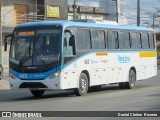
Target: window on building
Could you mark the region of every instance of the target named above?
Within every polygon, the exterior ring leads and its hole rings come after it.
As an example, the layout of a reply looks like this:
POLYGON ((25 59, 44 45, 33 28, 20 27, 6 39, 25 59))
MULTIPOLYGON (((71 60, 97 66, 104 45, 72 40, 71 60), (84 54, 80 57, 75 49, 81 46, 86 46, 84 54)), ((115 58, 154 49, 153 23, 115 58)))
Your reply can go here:
POLYGON ((45 9, 44 4, 44 0, 37 0, 37 15, 44 15, 45 14, 44 7, 45 9))

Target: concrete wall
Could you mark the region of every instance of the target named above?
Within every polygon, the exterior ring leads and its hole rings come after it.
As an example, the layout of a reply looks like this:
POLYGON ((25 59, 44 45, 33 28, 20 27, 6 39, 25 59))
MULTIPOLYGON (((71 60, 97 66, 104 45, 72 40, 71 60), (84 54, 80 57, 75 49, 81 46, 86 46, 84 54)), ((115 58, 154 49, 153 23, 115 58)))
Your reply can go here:
MULTIPOLYGON (((56 5, 60 6, 60 19, 63 20, 68 20, 68 0, 45 0, 45 7, 48 5, 56 5)), ((55 18, 47 18, 46 16, 47 20, 58 20, 55 18)), ((46 7, 45 9, 45 17, 46 15, 46 7)))
MULTIPOLYGON (((4 78, 8 77, 9 73, 9 68, 8 70, 9 66, 9 52, 10 48, 9 50, 10 44, 8 44, 8 45, 7 49, 8 47, 7 51, 4 51, 4 42, 3 40, 2 42, 2 49, 1 47, 2 53, 2 67, 3 65, 2 77, 4 78)), ((2 39, 4 40, 4 38, 7 34, 8 36, 8 33, 3 33, 2 36, 3 36, 2 39)))
POLYGON ((8 47, 8 51, 4 51, 4 37, 10 33, 11 33, 13 29, 10 29, 8 32, 8 28, 12 26, 13 28, 13 22, 14 16, 13 11, 14 13, 14 6, 12 5, 17 4, 27 4, 28 6, 28 13, 31 14, 36 12, 36 9, 35 4, 36 0, 1 0, 1 10, 2 24, 3 28, 2 29, 2 36, 0 36, 1 41, 1 45, 0 46, 1 52, 0 56, 1 60, 0 61, 3 67, 3 76, 2 74, 3 78, 4 78, 8 77, 9 73, 8 69, 9 67, 9 44, 8 47), (7 28, 7 33, 6 31, 7 28))
POLYGON ((37 12, 36 11, 36 9, 35 4, 36 0, 2 0, 1 3, 2 9, 1 7, 2 17, 2 21, 3 25, 7 26, 11 26, 13 23, 14 14, 13 16, 14 10, 14 6, 12 5, 17 4, 27 4, 28 6, 28 12, 29 14, 37 12))

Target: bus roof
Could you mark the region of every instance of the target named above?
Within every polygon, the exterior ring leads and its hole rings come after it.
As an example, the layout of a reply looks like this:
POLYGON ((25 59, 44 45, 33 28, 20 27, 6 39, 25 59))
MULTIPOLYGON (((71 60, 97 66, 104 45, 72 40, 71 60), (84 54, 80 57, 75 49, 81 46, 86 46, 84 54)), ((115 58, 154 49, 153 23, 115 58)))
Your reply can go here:
POLYGON ((74 26, 85 27, 100 28, 105 28, 114 29, 123 30, 127 30, 142 31, 146 31, 150 32, 154 30, 151 28, 142 27, 130 26, 114 25, 109 24, 105 24, 91 23, 80 22, 70 21, 65 20, 63 21, 50 21, 38 22, 24 23, 16 26, 16 28, 26 27, 30 27, 32 26, 34 27, 45 26, 60 25, 64 27, 74 26))

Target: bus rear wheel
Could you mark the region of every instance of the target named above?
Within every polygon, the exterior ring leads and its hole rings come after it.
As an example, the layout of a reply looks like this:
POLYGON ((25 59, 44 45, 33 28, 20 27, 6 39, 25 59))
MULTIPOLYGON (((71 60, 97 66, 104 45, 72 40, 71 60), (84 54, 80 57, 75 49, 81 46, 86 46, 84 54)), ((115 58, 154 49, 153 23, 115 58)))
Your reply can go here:
POLYGON ((44 93, 46 91, 42 90, 30 90, 33 96, 34 95, 36 97, 41 97, 44 93))
POLYGON ((81 96, 87 94, 88 90, 89 86, 88 88, 88 82, 89 84, 88 79, 88 78, 86 74, 85 73, 81 73, 79 80, 79 87, 74 90, 74 92, 76 95, 77 96, 81 96))
POLYGON ((119 87, 123 89, 133 89, 135 87, 136 77, 135 71, 131 69, 129 72, 129 81, 127 82, 119 83, 119 87))
POLYGON ((135 71, 131 69, 129 73, 129 82, 126 82, 126 88, 129 89, 133 89, 135 87, 136 77, 135 71))

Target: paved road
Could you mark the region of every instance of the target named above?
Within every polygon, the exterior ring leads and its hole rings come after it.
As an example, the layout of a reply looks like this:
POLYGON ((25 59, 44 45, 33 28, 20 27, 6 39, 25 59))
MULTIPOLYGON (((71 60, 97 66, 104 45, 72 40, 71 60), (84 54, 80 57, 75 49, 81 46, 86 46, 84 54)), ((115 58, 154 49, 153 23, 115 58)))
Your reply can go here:
POLYGON ((116 85, 112 86, 104 86, 101 91, 91 92, 89 93, 85 96, 78 97, 74 95, 72 91, 54 91, 46 92, 42 98, 34 98, 29 91, 12 90, 0 91, 0 111, 45 111, 98 111, 160 111, 160 70, 158 70, 158 75, 155 77, 142 81, 137 82, 136 85, 135 89, 131 90, 127 90, 121 89, 116 85))

